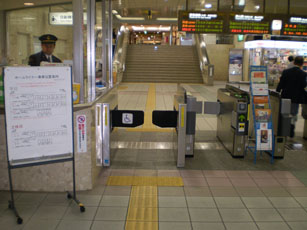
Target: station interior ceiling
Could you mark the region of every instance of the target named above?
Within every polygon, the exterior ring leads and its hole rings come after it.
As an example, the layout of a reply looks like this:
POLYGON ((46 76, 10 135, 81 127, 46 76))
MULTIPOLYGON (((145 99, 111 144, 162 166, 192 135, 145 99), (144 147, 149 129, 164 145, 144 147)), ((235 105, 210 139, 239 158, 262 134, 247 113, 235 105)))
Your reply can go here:
MULTIPOLYGON (((186 1, 188 1, 189 10, 194 10, 198 11, 205 10, 217 10, 218 0, 113 0, 113 10, 115 10, 123 17, 144 17, 146 21, 150 24, 150 20, 154 20, 160 17, 176 18, 178 10, 186 10, 186 1), (208 3, 210 8, 205 8, 208 3), (148 20, 149 13, 152 17, 148 20)), ((230 11, 230 10, 246 12, 263 12, 263 2, 266 2, 266 12, 271 13, 287 13, 288 7, 288 0, 272 0, 268 1, 260 0, 234 0, 235 5, 232 7, 233 0, 219 0, 220 7, 220 11, 230 11)), ((59 4, 64 3, 70 3, 73 1, 59 0, 16 0, 10 1, 4 0, 0 0, 0 10, 9 10, 21 8, 25 8, 24 2, 30 2, 34 3, 34 6, 42 6, 59 4)), ((307 9, 306 0, 290 0, 291 5, 290 14, 306 15, 307 9)), ((87 0, 83 0, 85 6, 87 0)), ((101 0, 97 0, 97 2, 101 2, 101 0)), ((65 9, 69 11, 73 9, 65 9)))

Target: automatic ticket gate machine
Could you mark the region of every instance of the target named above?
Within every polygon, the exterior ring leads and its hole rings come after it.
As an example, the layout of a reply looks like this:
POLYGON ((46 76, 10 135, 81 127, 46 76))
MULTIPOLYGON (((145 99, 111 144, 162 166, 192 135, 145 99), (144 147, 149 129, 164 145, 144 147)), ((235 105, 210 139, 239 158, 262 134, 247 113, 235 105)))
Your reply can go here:
MULTIPOLYGON (((218 89, 217 98, 219 106, 219 110, 217 114, 217 137, 222 144, 225 148, 232 156, 237 158, 244 157, 246 143, 247 139, 248 129, 248 110, 249 98, 248 94, 244 93, 240 93, 232 89, 227 88, 225 89, 218 89)), ((205 101, 205 114, 208 109, 205 101)))
MULTIPOLYGON (((225 127, 222 125, 229 125, 229 117, 230 105, 227 106, 229 98, 233 97, 232 101, 234 102, 234 112, 232 112, 232 118, 238 117, 235 112, 239 105, 235 106, 236 102, 242 102, 242 98, 248 99, 246 102, 248 105, 250 96, 249 85, 248 83, 242 84, 227 84, 225 89, 219 89, 218 94, 218 99, 220 102, 221 112, 218 116, 218 120, 217 135, 219 139, 223 144, 227 150, 231 152, 232 148, 232 154, 234 157, 237 156, 243 157, 245 155, 240 151, 243 141, 245 146, 246 146, 248 139, 254 139, 254 131, 252 111, 249 111, 251 107, 247 109, 247 114, 249 122, 248 123, 244 133, 245 136, 243 138, 243 132, 241 138, 235 135, 231 143, 230 139, 224 131, 225 127), (222 108, 226 109, 226 112, 224 109, 224 112, 222 108)), ((275 137, 275 147, 274 158, 283 158, 285 150, 286 136, 289 136, 290 132, 291 117, 290 113, 291 107, 291 101, 288 99, 281 99, 280 94, 273 90, 269 90, 270 100, 271 104, 273 125, 275 137)), ((236 119, 234 119, 230 127, 235 128, 235 123, 236 119)), ((232 133, 228 131, 228 136, 232 133)))
POLYGON ((198 102, 194 96, 188 95, 186 91, 179 85, 177 93, 174 97, 174 111, 153 111, 152 118, 153 124, 154 124, 162 128, 175 128, 177 136, 175 142, 177 142, 175 151, 177 152, 177 167, 185 167, 185 157, 194 157, 194 148, 196 125, 196 114, 202 112, 202 102, 198 102))

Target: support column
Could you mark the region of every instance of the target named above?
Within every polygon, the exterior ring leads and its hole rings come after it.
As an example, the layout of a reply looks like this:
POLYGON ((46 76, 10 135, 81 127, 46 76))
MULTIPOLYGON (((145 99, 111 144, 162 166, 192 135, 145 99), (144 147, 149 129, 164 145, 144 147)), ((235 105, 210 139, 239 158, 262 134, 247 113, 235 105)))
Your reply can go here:
POLYGON ((6 36, 6 18, 5 13, 4 11, 0 11, 0 28, 3 28, 0 31, 0 66, 3 65, 8 64, 5 62, 7 62, 6 41, 7 41, 6 36))
POLYGON ((88 89, 88 100, 86 101, 90 102, 94 101, 96 97, 96 67, 95 62, 96 58, 95 45, 95 8, 96 0, 88 0, 87 3, 87 67, 88 89))
POLYGON ((107 29, 106 12, 107 11, 106 2, 108 0, 102 0, 102 55, 101 53, 102 61, 102 82, 106 84, 107 82, 107 46, 106 42, 107 36, 107 29))
POLYGON ((83 32, 82 28, 83 24, 83 11, 82 0, 73 0, 73 72, 74 82, 79 83, 80 83, 80 103, 83 104, 84 102, 84 76, 83 57, 84 57, 83 52, 83 32))
POLYGON ((108 59, 109 69, 109 87, 112 88, 113 86, 113 52, 112 47, 113 31, 112 8, 112 0, 109 0, 108 3, 109 3, 108 8, 108 12, 109 16, 108 21, 108 55, 109 61, 108 59))

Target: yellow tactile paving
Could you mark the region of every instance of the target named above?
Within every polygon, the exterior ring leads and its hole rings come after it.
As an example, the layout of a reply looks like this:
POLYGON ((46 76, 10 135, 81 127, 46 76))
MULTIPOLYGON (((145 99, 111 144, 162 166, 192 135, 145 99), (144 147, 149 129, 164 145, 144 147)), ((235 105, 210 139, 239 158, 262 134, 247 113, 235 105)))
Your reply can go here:
POLYGON ((148 93, 147 98, 146 105, 144 113, 144 123, 142 127, 143 128, 130 128, 126 129, 127 131, 134 132, 141 132, 139 131, 146 132, 173 132, 174 130, 175 129, 165 128, 160 128, 156 126, 152 123, 152 113, 156 108, 156 84, 154 83, 149 83, 148 93))
POLYGON ((134 177, 132 176, 109 176, 107 183, 107 185, 112 186, 131 186, 133 183, 134 177))
POLYGON ((137 197, 144 196, 157 196, 158 194, 158 190, 156 186, 133 186, 131 192, 131 196, 139 196, 137 197))
POLYGON ((131 185, 138 186, 157 186, 157 177, 147 177, 135 176, 133 180, 133 184, 131 185))
POLYGON ((158 206, 158 200, 157 195, 155 196, 132 196, 130 197, 129 208, 137 208, 141 207, 148 208, 157 208, 158 206))
POLYGON ((149 177, 129 176, 111 176, 108 178, 107 185, 110 186, 166 186, 181 187, 184 185, 181 177, 149 177))
POLYGON ((183 181, 181 177, 157 177, 157 185, 160 186, 168 186, 177 187, 184 186, 183 181))
POLYGON ((135 222, 130 221, 126 222, 125 230, 158 230, 158 222, 135 222))
POLYGON ((137 207, 131 207, 129 206, 127 218, 127 221, 143 221, 154 222, 158 221, 158 208, 137 207))

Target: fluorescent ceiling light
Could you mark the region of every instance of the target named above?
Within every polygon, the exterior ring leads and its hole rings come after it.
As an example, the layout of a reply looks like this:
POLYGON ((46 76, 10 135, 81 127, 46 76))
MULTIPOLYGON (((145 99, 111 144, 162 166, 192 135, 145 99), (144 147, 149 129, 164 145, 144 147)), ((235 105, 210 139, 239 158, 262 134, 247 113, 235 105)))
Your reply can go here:
POLYGON ((152 27, 136 26, 132 26, 132 29, 135 31, 170 31, 171 27, 170 26, 166 27, 156 27, 150 26, 152 27))
POLYGON ((35 4, 31 2, 25 2, 24 5, 27 6, 33 6, 35 4))
POLYGON ((37 18, 31 17, 23 17, 23 20, 35 20, 37 18))
POLYGON ((208 8, 212 8, 212 4, 208 3, 209 4, 205 4, 205 8, 210 9, 208 8))
POLYGON ((259 10, 261 8, 259 7, 261 6, 257 5, 256 4, 255 9, 259 10))
POLYGON ((118 18, 116 19, 123 20, 145 20, 145 18, 143 17, 122 17, 121 15, 117 14, 118 15, 114 15, 118 18))
POLYGON ((119 13, 115 10, 112 10, 113 15, 114 14, 118 14, 119 13))
POLYGON ((238 6, 239 5, 240 6, 244 6, 245 4, 245 0, 239 0, 238 6))
POLYGON ((158 18, 155 20, 162 21, 176 21, 179 19, 177 18, 158 18))

